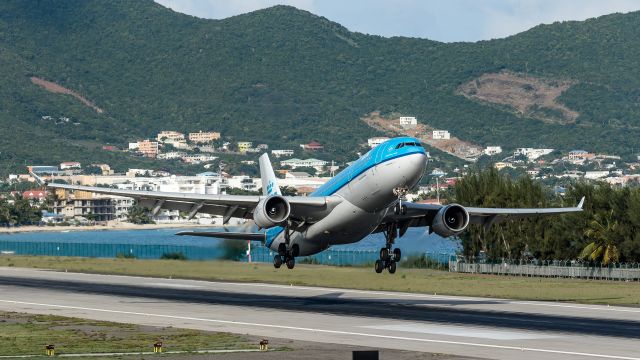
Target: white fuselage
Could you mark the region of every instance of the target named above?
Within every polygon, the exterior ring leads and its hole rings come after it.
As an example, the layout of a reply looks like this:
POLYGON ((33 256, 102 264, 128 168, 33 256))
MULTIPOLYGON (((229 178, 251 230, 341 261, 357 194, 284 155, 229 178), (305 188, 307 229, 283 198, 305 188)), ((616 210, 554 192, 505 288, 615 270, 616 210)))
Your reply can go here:
MULTIPOLYGON (((423 175, 426 165, 426 157, 424 153, 414 153, 405 156, 379 162, 345 184, 334 194, 343 198, 343 201, 339 204, 323 219, 309 226, 303 232, 294 232, 290 239, 290 246, 298 245, 300 256, 312 255, 324 250, 333 245, 353 243, 361 240, 376 229, 391 207, 397 203, 398 197, 393 190, 397 188, 406 188, 410 189, 416 186, 423 175)), ((285 241, 284 234, 280 233, 271 244, 270 248, 275 251, 281 243, 285 241)))

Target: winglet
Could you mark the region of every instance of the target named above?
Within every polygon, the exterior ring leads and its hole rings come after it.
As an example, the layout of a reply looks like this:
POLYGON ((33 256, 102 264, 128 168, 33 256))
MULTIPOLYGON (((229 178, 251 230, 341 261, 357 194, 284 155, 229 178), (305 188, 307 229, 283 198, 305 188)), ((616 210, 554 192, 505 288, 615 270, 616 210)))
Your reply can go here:
POLYGON ((37 183, 41 186, 45 186, 46 187, 48 185, 46 181, 34 173, 30 171, 30 173, 29 171, 30 176, 34 178, 36 182, 37 183))
POLYGON ((583 196, 577 206, 577 208, 582 209, 583 209, 584 202, 585 200, 585 196, 583 196))

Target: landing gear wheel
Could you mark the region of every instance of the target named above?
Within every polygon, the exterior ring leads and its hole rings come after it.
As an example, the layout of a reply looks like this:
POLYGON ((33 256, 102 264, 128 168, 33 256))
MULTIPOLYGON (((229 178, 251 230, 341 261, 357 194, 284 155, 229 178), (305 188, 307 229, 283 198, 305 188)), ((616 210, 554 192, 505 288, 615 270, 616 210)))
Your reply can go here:
POLYGON ((400 248, 396 248, 393 250, 393 254, 394 260, 395 262, 399 262, 401 258, 401 252, 400 248))
POLYGON ((393 261, 389 264, 388 270, 390 274, 394 274, 396 271, 396 263, 397 262, 393 261))
POLYGON ((286 265, 288 269, 293 269, 295 265, 295 258, 293 257, 287 258, 286 265))
POLYGON ((282 243, 278 245, 278 255, 281 256, 285 256, 287 252, 286 244, 282 243))
POLYGON ((374 268, 376 273, 381 273, 383 271, 384 267, 384 262, 381 260, 376 260, 374 268))
POLYGON ((282 259, 280 255, 275 255, 273 260, 273 264, 276 269, 280 268, 282 264, 282 259))
POLYGON ((389 253, 389 249, 385 248, 381 248, 380 253, 380 260, 386 261, 388 259, 389 253))

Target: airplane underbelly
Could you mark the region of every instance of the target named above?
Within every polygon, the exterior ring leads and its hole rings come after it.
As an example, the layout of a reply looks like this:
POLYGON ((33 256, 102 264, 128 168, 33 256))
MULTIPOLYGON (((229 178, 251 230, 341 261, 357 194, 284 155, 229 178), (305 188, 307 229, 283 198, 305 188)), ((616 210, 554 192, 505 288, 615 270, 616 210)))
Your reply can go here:
POLYGON ((300 234, 302 236, 299 242, 292 241, 299 244, 301 256, 314 254, 326 249, 332 245, 345 244, 357 242, 372 232, 377 226, 384 215, 383 213, 373 213, 367 212, 345 200, 333 210, 332 213, 319 222, 310 226, 306 231, 300 234))

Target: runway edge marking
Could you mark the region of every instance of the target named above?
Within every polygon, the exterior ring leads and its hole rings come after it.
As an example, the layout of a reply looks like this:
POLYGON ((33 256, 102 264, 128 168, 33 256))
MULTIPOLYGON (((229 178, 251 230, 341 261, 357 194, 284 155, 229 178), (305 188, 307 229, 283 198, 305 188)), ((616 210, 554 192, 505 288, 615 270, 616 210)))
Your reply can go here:
POLYGON ((271 328, 343 335, 380 338, 386 339, 455 345, 519 351, 525 351, 565 355, 600 358, 626 360, 640 360, 640 358, 612 355, 588 353, 566 351, 558 350, 488 344, 454 341, 416 338, 354 332, 320 329, 279 325, 253 323, 237 321, 209 319, 183 316, 159 314, 94 308, 64 305, 39 303, 0 299, 0 303, 36 306, 88 311, 152 317, 207 322, 225 324, 271 328))

